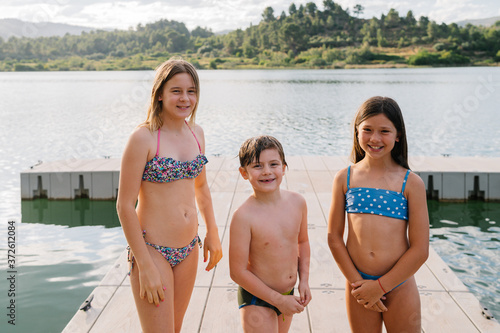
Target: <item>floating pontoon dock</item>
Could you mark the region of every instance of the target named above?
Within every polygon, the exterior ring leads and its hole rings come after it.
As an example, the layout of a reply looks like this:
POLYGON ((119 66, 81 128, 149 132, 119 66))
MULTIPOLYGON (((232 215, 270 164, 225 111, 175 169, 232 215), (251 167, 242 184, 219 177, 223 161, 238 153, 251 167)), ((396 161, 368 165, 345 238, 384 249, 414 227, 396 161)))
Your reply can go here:
MULTIPOLYGON (((310 285, 313 299, 304 312, 294 317, 290 332, 349 332, 344 296, 345 280, 333 259, 327 244, 327 219, 331 195, 331 183, 336 172, 348 164, 348 158, 311 156, 287 157, 289 166, 282 186, 302 194, 306 199, 308 206, 308 217, 311 252, 310 285)), ((236 158, 211 157, 206 169, 211 189, 216 218, 225 256, 214 270, 207 272, 200 253, 198 273, 191 301, 186 313, 182 332, 230 333, 242 332, 237 304, 237 287, 229 277, 228 255, 228 238, 230 219, 234 210, 251 194, 251 186, 238 175, 238 162, 236 158)), ((431 247, 429 259, 415 275, 421 296, 423 332, 500 332, 500 324, 493 319, 486 319, 478 300, 457 277, 431 247)), ((78 310, 63 332, 140 332, 141 329, 127 275, 128 267, 125 250, 92 294, 94 298, 88 311, 78 310)), ((458 192, 465 196, 469 190, 468 183, 477 175, 479 179, 479 191, 484 191, 485 199, 500 198, 500 159, 479 159, 458 159, 445 157, 424 159, 411 164, 427 182, 425 175, 434 175, 434 189, 441 198, 458 192), (449 189, 445 186, 450 178, 453 189, 449 189)), ((201 223, 199 232, 202 239, 206 231, 201 223)))
MULTIPOLYGON (((42 198, 58 200, 70 200, 78 198, 87 198, 97 200, 112 200, 116 199, 118 188, 120 159, 73 160, 49 162, 36 164, 29 169, 21 172, 21 196, 23 200, 42 198)), ((420 175, 425 183, 429 199, 460 201, 472 199, 500 201, 500 158, 452 157, 415 157, 409 161, 413 171, 420 175)), ((302 164, 312 168, 319 168, 315 171, 327 171, 331 174, 348 164, 347 157, 304 157, 302 164)), ((328 183, 328 177, 322 181, 328 183)), ((214 157, 210 160, 221 159, 214 157)))

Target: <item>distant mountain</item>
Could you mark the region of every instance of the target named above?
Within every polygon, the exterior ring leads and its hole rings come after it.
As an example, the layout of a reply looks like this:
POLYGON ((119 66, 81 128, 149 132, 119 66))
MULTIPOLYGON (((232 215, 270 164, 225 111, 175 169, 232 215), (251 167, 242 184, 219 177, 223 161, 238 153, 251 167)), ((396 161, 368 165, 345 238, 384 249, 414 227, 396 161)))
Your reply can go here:
POLYGON ((500 21, 500 16, 495 16, 497 17, 493 17, 481 19, 477 19, 465 20, 457 22, 456 23, 458 26, 463 27, 470 23, 471 24, 477 26, 482 26, 487 27, 491 26, 497 22, 498 21, 500 21))
POLYGON ((42 22, 39 23, 27 22, 16 19, 0 19, 0 36, 6 41, 10 36, 21 37, 29 37, 31 38, 57 36, 63 36, 67 33, 74 35, 80 35, 83 31, 88 32, 96 29, 94 28, 79 26, 58 23, 42 22))
POLYGON ((225 35, 235 30, 233 29, 228 29, 224 30, 218 31, 213 34, 217 35, 225 35))

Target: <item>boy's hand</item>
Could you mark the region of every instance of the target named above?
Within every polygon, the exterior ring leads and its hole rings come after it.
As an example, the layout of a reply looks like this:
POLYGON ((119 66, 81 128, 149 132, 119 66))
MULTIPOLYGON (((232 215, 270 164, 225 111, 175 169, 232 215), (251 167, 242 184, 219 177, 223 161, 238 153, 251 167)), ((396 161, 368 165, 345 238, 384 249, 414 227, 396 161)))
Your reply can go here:
POLYGON ((304 306, 301 304, 301 300, 300 297, 292 295, 282 295, 281 301, 280 302, 277 306, 280 311, 281 312, 285 315, 291 316, 291 315, 302 312, 304 310, 304 306))
MULTIPOLYGON (((381 300, 385 300, 384 292, 381 289, 377 281, 371 280, 362 280, 352 283, 351 285, 353 288, 351 294, 356 298, 357 302, 363 306, 368 309, 372 309, 373 306, 381 300)), ((379 310, 387 311, 386 306, 380 307, 379 303, 378 306, 379 310)))
POLYGON ((222 249, 219 237, 217 233, 207 233, 206 237, 205 235, 203 250, 204 248, 204 262, 206 262, 210 252, 210 259, 208 265, 207 263, 206 271, 209 271, 214 268, 221 259, 223 255, 222 253, 222 249))
POLYGON ((311 292, 309 287, 308 283, 301 283, 303 282, 299 283, 298 289, 300 296, 300 302, 304 307, 308 305, 312 298, 311 292))

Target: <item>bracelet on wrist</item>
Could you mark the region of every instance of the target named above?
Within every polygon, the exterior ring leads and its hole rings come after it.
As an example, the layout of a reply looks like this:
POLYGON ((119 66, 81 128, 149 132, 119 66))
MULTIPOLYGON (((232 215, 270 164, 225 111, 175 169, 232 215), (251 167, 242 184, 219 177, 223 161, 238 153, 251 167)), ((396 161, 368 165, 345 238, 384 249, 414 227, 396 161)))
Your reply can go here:
POLYGON ((387 295, 387 293, 383 287, 380 281, 380 279, 377 279, 377 280, 379 284, 379 285, 383 291, 385 295, 386 293, 387 295))

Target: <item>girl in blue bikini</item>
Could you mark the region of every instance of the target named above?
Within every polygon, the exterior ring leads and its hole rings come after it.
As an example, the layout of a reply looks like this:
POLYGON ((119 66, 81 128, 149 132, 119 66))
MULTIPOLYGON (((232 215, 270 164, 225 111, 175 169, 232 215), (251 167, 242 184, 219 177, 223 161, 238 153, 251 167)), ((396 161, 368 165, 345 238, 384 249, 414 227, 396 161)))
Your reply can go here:
POLYGON ((182 60, 172 59, 159 66, 156 72, 146 121, 133 131, 122 156, 117 208, 120 221, 129 246, 130 281, 143 332, 179 332, 194 286, 198 262, 198 246, 202 244, 198 235, 197 203, 201 216, 206 224, 207 232, 204 241, 204 257, 206 261, 210 251, 210 258, 206 270, 212 269, 223 256, 204 167, 208 161, 204 154, 204 137, 202 128, 194 123, 200 90, 198 77, 195 68, 189 63, 182 60))
POLYGON ((350 326, 353 332, 381 332, 383 322, 388 332, 421 332, 420 298, 413 275, 427 259, 429 244, 429 225, 424 182, 418 176, 410 171, 408 166, 406 133, 401 110, 395 101, 386 97, 372 97, 363 103, 357 113, 354 123, 354 144, 351 158, 355 164, 339 171, 334 178, 328 225, 328 242, 332 253, 339 267, 346 278, 346 304, 350 326), (344 234, 347 214, 348 234, 344 243, 344 234))

